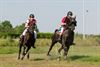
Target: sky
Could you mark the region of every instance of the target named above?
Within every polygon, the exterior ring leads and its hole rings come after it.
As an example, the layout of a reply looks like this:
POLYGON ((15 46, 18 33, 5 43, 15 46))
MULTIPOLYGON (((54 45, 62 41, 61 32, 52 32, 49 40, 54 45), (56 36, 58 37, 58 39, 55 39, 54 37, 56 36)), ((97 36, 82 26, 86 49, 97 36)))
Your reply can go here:
POLYGON ((34 14, 37 21, 38 29, 39 27, 40 32, 54 32, 55 29, 59 28, 61 23, 61 19, 65 16, 66 16, 68 11, 72 11, 76 16, 77 24, 77 26, 75 30, 76 33, 94 34, 100 34, 100 12, 99 14, 100 10, 100 0, 84 0, 84 4, 83 5, 83 0, 0 0, 0 21, 9 20, 12 24, 14 27, 23 23, 28 19, 29 14, 34 14))

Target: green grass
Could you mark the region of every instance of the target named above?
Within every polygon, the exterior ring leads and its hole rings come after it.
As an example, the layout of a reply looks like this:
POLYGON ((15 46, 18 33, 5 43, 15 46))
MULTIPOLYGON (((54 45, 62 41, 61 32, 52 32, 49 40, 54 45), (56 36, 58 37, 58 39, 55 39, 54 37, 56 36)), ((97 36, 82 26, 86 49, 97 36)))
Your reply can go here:
MULTIPOLYGON (((69 51, 67 60, 65 60, 63 59, 63 55, 62 56, 61 61, 57 61, 57 57, 58 57, 57 51, 60 45, 58 44, 59 45, 55 45, 51 52, 51 57, 47 57, 46 54, 49 48, 49 46, 37 46, 37 48, 35 49, 31 49, 30 52, 30 60, 28 60, 27 61, 26 56, 23 61, 19 60, 17 60, 18 52, 18 47, 16 46, 10 47, 12 46, 2 47, 4 46, 0 47, 0 65, 1 65, 0 67, 8 67, 6 66, 13 67, 42 67, 40 66, 45 67, 67 67, 65 66, 70 67, 100 67, 100 46, 81 46, 75 45, 77 46, 72 46, 69 51)), ((63 53, 63 52, 62 50, 62 55, 63 53)))
MULTIPOLYGON (((75 45, 77 46, 72 46, 69 51, 68 56, 69 60, 74 61, 85 61, 96 62, 100 62, 100 46, 79 46, 75 45)), ((14 47, 8 46, 4 47, 0 47, 0 54, 14 54, 18 53, 18 47, 14 46, 16 47, 12 46, 14 47)), ((41 54, 39 55, 44 54, 46 55, 47 52, 49 48, 49 46, 45 46, 41 47, 42 46, 37 46, 37 48, 35 49, 32 48, 30 51, 31 54, 41 54)), ((55 45, 51 52, 51 56, 52 54, 51 58, 52 56, 53 60, 57 58, 58 54, 57 51, 60 45, 56 46, 58 45, 55 45)), ((42 58, 41 57, 41 55, 40 58, 37 59, 42 59, 44 59, 42 58)), ((63 50, 62 53, 63 55, 63 50)), ((45 59, 45 57, 44 58, 45 59)))
POLYGON ((28 60, 27 61, 26 56, 23 61, 19 60, 17 60, 18 52, 18 39, 13 39, 9 40, 9 38, 7 39, 0 39, 0 67, 9 67, 7 66, 12 67, 42 67, 40 66, 45 67, 100 67, 100 48, 99 44, 100 46, 98 39, 86 38, 88 39, 82 40, 80 38, 76 38, 75 41, 76 45, 75 46, 71 46, 69 51, 67 60, 64 60, 63 57, 63 51, 61 52, 62 56, 61 61, 57 61, 58 54, 57 51, 60 47, 60 44, 58 43, 54 46, 50 54, 52 55, 49 57, 46 56, 46 55, 51 43, 50 39, 38 39, 35 44, 36 45, 36 49, 31 48, 30 53, 30 60, 28 60), (6 45, 3 45, 4 44, 6 45))
POLYGON ((4 47, 0 47, 0 54, 11 54, 19 52, 18 51, 18 47, 12 47, 14 46, 10 47, 12 46, 6 46, 4 47))
MULTIPOLYGON (((19 48, 16 46, 6 46, 4 47, 0 47, 0 54, 11 54, 18 53, 19 48)), ((32 53, 38 54, 45 53, 46 53, 46 52, 48 48, 44 47, 38 47, 35 49, 31 48, 30 51, 32 53)))

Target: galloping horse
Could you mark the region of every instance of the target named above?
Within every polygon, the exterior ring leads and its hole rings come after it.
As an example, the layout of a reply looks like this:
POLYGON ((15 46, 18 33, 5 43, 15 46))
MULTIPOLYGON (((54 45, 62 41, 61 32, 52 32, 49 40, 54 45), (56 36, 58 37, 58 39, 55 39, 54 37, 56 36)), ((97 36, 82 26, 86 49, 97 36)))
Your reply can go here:
POLYGON ((66 60, 68 52, 68 51, 71 45, 73 45, 74 35, 74 31, 75 27, 77 24, 76 25, 77 21, 76 22, 75 18, 71 18, 70 20, 70 24, 69 22, 68 27, 65 26, 65 30, 62 35, 62 37, 60 41, 58 40, 59 36, 59 31, 57 30, 56 29, 52 37, 52 43, 47 54, 49 56, 51 54, 49 54, 53 46, 58 42, 61 44, 61 47, 58 51, 59 55, 62 49, 64 50, 64 56, 66 60))
POLYGON ((35 47, 33 47, 35 43, 34 32, 33 28, 31 26, 26 33, 26 35, 25 36, 20 38, 19 43, 19 52, 18 59, 20 59, 20 56, 22 47, 23 47, 23 51, 21 60, 23 60, 23 59, 27 53, 27 57, 29 60, 29 52, 28 52, 32 46, 33 48, 35 47))

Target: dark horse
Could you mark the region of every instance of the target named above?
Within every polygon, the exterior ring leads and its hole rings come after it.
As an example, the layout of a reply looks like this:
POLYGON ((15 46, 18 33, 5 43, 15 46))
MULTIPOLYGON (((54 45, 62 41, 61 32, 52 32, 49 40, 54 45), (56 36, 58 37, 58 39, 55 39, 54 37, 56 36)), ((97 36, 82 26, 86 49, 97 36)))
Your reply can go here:
MULTIPOLYGON (((61 44, 61 47, 58 51, 59 55, 61 51, 63 48, 64 52, 64 56, 66 60, 68 52, 68 51, 71 45, 73 45, 74 35, 74 31, 77 21, 76 22, 75 18, 71 18, 70 21, 70 22, 67 27, 65 25, 65 30, 62 35, 62 37, 60 41, 58 40, 59 36, 59 34, 58 30, 55 30, 55 31, 52 38, 52 43, 47 54, 49 56, 51 54, 49 54, 53 46, 58 42, 61 44)), ((66 20, 65 19, 65 21, 66 21, 66 20)), ((61 56, 59 56, 59 57, 60 57, 61 56)))
POLYGON ((21 60, 23 60, 23 59, 27 53, 27 57, 29 60, 29 52, 27 52, 31 49, 30 48, 34 46, 35 42, 34 33, 34 31, 31 26, 26 33, 26 35, 24 37, 22 36, 19 41, 19 52, 18 59, 20 59, 20 56, 22 47, 23 47, 23 51, 21 60))

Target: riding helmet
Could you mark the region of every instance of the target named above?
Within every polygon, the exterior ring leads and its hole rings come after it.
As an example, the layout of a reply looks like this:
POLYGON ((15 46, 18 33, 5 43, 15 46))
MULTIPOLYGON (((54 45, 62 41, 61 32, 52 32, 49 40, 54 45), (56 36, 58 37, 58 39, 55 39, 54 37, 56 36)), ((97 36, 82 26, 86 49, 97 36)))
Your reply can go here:
POLYGON ((74 14, 70 11, 68 11, 67 16, 72 16, 74 14))
POLYGON ((30 14, 29 16, 30 18, 34 18, 34 14, 30 14))

